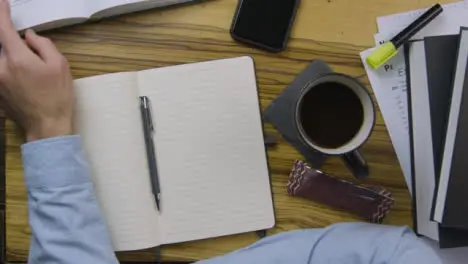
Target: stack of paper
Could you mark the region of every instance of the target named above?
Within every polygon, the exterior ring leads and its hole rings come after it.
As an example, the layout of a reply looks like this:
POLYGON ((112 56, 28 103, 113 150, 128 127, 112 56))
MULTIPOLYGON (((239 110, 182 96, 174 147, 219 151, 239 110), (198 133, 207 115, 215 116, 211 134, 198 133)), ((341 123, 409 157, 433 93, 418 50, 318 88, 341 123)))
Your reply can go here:
MULTIPOLYGON (((408 187, 411 193, 412 180, 408 118, 408 105, 406 85, 406 71, 404 53, 401 51, 387 63, 377 70, 371 69, 364 60, 375 48, 362 51, 360 55, 388 130, 406 181, 408 187)), ((458 34, 461 26, 468 26, 468 1, 461 1, 454 3, 443 5, 444 11, 435 20, 430 23, 416 35, 413 39, 420 39, 428 36, 432 36, 452 34, 458 34)), ((402 30, 423 13, 426 9, 421 9, 413 11, 380 17, 377 20, 378 28, 379 32, 374 35, 375 41, 377 45, 389 40, 395 35, 402 30)))

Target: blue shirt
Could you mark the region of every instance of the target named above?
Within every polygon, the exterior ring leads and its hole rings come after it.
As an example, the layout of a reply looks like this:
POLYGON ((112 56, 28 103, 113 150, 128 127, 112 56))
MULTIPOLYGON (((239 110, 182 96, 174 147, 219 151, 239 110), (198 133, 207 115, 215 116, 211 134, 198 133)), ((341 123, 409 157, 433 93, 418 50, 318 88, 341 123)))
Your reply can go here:
MULTIPOLYGON (((112 248, 107 228, 102 216, 94 191, 89 169, 80 136, 67 136, 31 142, 23 145, 22 150, 29 205, 29 218, 32 234, 29 263, 54 264, 77 264, 90 263, 109 264, 118 263, 112 248)), ((268 263, 358 264, 415 263, 441 263, 434 251, 424 244, 407 227, 396 227, 358 223, 344 223, 331 226, 327 228, 292 231, 265 238, 248 247, 229 254, 200 262, 206 264, 253 263, 257 264, 268 263)))

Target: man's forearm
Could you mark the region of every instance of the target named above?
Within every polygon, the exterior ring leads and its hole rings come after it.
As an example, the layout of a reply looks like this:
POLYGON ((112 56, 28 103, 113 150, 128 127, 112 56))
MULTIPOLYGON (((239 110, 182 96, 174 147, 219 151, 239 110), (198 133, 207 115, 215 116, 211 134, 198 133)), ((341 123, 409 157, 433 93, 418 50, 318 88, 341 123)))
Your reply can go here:
POLYGON ((118 263, 112 248, 107 229, 102 216, 96 199, 88 165, 84 154, 79 136, 67 136, 31 142, 22 146, 23 161, 29 201, 29 216, 32 235, 29 263, 53 264, 58 263, 80 264, 85 263, 118 263))

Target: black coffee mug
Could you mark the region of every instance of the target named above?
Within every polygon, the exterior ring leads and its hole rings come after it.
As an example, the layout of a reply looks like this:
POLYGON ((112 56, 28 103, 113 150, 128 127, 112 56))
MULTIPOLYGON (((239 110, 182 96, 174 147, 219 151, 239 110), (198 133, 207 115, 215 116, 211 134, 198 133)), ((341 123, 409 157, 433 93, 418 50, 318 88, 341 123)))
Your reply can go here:
POLYGON ((307 84, 303 87, 296 104, 295 115, 295 122, 301 139, 305 145, 325 155, 337 155, 341 156, 348 167, 358 179, 367 177, 369 173, 369 169, 365 160, 358 150, 361 145, 365 143, 373 130, 375 123, 375 107, 370 95, 365 87, 353 78, 342 74, 334 73, 330 73, 317 78, 307 84))

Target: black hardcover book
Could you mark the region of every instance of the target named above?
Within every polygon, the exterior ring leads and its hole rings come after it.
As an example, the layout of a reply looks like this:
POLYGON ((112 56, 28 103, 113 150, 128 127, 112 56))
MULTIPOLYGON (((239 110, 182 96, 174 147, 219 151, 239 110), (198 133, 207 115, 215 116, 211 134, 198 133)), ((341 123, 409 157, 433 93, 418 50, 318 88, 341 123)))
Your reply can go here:
POLYGON ((407 64, 410 118, 411 150, 413 173, 413 186, 415 217, 415 226, 416 232, 439 241, 440 248, 468 246, 468 231, 446 227, 431 221, 433 210, 433 203, 441 169, 446 131, 452 93, 453 75, 457 58, 458 35, 446 36, 428 37, 421 41, 410 43, 407 49, 407 64), (431 145, 431 149, 426 148, 431 145))
POLYGON ((433 145, 434 160, 436 183, 437 185, 439 179, 441 166, 448 118, 453 87, 453 78, 457 56, 459 35, 449 35, 445 36, 428 37, 424 38, 425 46, 426 62, 431 120, 433 145))
POLYGON ((468 171, 468 66, 468 28, 462 28, 460 35, 453 80, 453 89, 447 124, 447 128, 439 182, 434 203, 434 208, 433 219, 444 226, 468 230, 468 179, 467 175, 468 171))

